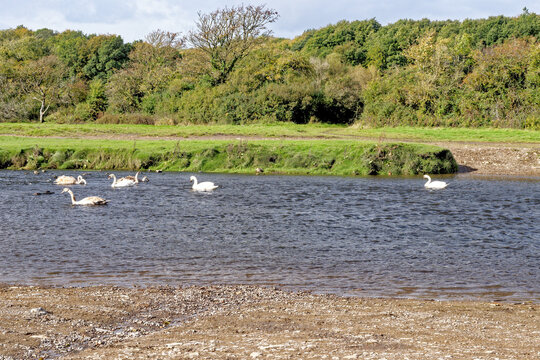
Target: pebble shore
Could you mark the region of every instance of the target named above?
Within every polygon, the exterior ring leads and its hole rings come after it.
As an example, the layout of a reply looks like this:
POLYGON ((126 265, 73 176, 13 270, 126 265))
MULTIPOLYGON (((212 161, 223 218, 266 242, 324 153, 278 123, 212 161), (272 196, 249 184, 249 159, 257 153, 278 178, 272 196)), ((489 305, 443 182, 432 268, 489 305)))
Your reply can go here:
POLYGON ((317 359, 540 359, 540 304, 530 302, 510 303, 463 301, 441 301, 398 299, 354 298, 285 291, 272 287, 244 286, 167 287, 129 288, 111 286, 68 288, 2 285, 0 289, 0 359, 317 359))

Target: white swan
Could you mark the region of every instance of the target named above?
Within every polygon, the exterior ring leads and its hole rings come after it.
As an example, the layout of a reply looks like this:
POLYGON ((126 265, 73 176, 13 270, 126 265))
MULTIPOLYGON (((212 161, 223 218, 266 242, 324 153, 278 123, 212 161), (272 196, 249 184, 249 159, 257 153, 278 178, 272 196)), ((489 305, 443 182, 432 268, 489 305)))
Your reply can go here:
POLYGON ((62 175, 55 179, 54 183, 60 185, 67 185, 82 184, 86 185, 87 184, 85 179, 80 175, 79 175, 76 180, 73 176, 70 176, 62 175))
POLYGON ((67 192, 69 193, 71 197, 72 205, 106 205, 108 201, 100 197, 94 196, 87 197, 82 199, 83 200, 76 201, 75 197, 72 191, 68 188, 64 188, 61 193, 67 192))
POLYGON ((211 191, 219 187, 212 182, 206 182, 198 183, 198 182, 195 176, 191 176, 189 180, 193 182, 192 189, 196 191, 211 191))
POLYGON ((137 183, 133 180, 132 180, 125 178, 121 178, 117 180, 116 176, 113 174, 111 174, 107 177, 110 178, 108 179, 113 178, 113 182, 111 185, 111 187, 115 188, 116 187, 123 187, 132 186, 136 184, 137 183))
POLYGON ((423 177, 428 179, 424 186, 429 189, 441 189, 445 188, 448 184, 446 182, 442 181, 432 181, 430 176, 428 175, 424 175, 423 177))

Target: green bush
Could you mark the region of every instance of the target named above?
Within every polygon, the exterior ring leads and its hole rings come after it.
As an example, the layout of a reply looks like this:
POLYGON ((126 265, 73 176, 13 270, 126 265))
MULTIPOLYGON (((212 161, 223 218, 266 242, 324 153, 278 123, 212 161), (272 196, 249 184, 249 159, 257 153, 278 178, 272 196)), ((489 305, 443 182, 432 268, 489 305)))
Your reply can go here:
POLYGON ((74 122, 85 122, 90 120, 94 120, 94 111, 88 103, 78 103, 73 112, 73 118, 74 122))

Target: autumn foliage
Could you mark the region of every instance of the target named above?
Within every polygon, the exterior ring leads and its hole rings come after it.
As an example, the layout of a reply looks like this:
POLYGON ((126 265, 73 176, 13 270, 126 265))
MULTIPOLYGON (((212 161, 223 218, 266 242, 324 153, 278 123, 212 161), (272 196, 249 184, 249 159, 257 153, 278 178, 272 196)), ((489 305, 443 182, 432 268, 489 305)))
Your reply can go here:
POLYGON ((156 30, 140 41, 125 43, 118 35, 86 35, 79 31, 30 30, 22 26, 12 29, 0 30, 0 121, 117 122, 164 124, 195 123, 221 123, 234 124, 288 122, 301 123, 316 122, 350 124, 361 126, 427 126, 504 127, 540 129, 540 16, 525 10, 518 16, 459 21, 401 20, 383 27, 375 20, 343 21, 320 29, 308 30, 293 39, 274 38, 266 26, 279 18, 276 12, 263 6, 246 6, 242 5, 199 15, 193 32, 185 34, 156 30))

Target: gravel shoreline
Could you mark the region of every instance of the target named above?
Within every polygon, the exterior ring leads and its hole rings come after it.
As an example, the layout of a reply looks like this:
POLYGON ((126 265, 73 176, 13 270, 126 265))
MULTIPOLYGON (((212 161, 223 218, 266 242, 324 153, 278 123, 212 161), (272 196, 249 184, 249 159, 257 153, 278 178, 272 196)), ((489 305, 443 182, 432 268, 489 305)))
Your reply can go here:
POLYGON ((348 298, 331 295, 316 295, 305 292, 288 292, 271 287, 251 286, 132 287, 107 286, 74 288, 5 285, 0 288, 0 359, 294 359, 540 359, 540 303, 511 303, 362 298, 348 298))
POLYGON ((458 164, 458 172, 467 175, 471 175, 518 176, 527 176, 540 177, 540 145, 536 144, 490 144, 447 142, 434 144, 450 150, 458 164))

